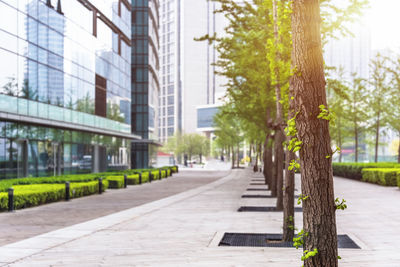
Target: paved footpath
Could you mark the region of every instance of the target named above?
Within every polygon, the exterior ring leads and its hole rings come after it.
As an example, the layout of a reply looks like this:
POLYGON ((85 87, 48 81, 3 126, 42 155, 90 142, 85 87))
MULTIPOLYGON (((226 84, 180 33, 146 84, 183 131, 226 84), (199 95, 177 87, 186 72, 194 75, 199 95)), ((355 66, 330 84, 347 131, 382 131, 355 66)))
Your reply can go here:
MULTIPOLYGON (((245 189, 253 186, 248 186, 252 179, 261 175, 252 173, 248 170, 233 170, 228 175, 211 183, 136 207, 50 232, 0 247, 0 264, 14 266, 302 266, 300 261, 301 251, 291 248, 217 247, 224 232, 255 233, 281 233, 282 213, 237 212, 238 207, 245 205, 274 205, 275 199, 241 199, 242 193, 251 194, 245 189)), ((339 249, 342 258, 340 266, 400 266, 400 236, 399 232, 400 220, 400 190, 396 188, 388 188, 340 178, 335 178, 336 195, 347 200, 349 207, 346 211, 339 211, 337 215, 338 233, 348 235, 363 249, 339 249)), ((301 228, 301 213, 296 213, 296 227, 301 228)))
POLYGON ((192 189, 217 180, 230 173, 226 171, 213 172, 209 171, 196 172, 182 171, 162 181, 155 181, 150 184, 146 183, 142 185, 130 186, 126 189, 112 190, 108 190, 101 195, 93 195, 86 197, 71 200, 70 202, 59 202, 32 208, 20 210, 14 213, 0 213, 0 242, 0 246, 69 226, 97 218, 134 207, 138 206, 192 189))

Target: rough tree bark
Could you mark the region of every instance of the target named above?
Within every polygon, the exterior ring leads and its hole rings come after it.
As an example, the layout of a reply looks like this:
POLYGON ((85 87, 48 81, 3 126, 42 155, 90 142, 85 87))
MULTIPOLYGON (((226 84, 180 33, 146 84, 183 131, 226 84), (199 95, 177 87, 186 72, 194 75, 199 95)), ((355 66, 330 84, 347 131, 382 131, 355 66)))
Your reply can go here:
POLYGON ((298 137, 303 143, 300 152, 300 160, 302 176, 301 180, 302 194, 309 197, 303 203, 303 227, 308 236, 304 237, 304 242, 303 250, 311 250, 318 249, 317 255, 307 258, 304 263, 305 267, 323 267, 328 266, 333 267, 338 266, 337 238, 333 181, 332 168, 332 157, 326 158, 327 155, 332 155, 332 150, 330 144, 329 124, 327 120, 316 118, 320 113, 319 105, 327 106, 325 86, 324 67, 322 54, 320 25, 321 21, 319 4, 319 0, 294 0, 292 18, 292 38, 293 42, 292 61, 294 72, 291 84, 294 93, 295 109, 297 115, 296 122, 298 137))
MULTIPOLYGON (((272 155, 275 155, 275 158, 273 159, 271 169, 272 167, 272 174, 270 182, 270 186, 271 196, 273 197, 277 197, 277 189, 276 166, 276 155, 275 150, 276 152, 276 146, 274 146, 274 151, 272 151, 272 145, 271 148, 271 158, 272 160, 272 155)), ((273 135, 273 144, 277 143, 276 142, 276 135, 273 135)))
MULTIPOLYGON (((295 170, 289 170, 290 163, 296 159, 296 154, 286 148, 286 154, 285 175, 284 180, 283 213, 283 241, 288 242, 292 241, 294 237, 295 218, 294 213, 294 201, 295 179, 295 170)), ((295 114, 295 107, 293 99, 292 101, 293 93, 292 86, 289 92, 289 100, 288 119, 294 118, 295 114)), ((290 142, 293 137, 288 137, 286 142, 290 142)))
POLYGON ((265 139, 264 146, 264 152, 263 157, 264 167, 263 172, 265 179, 265 184, 268 185, 269 188, 271 188, 271 184, 270 186, 272 174, 272 149, 270 143, 270 135, 268 134, 265 139))
MULTIPOLYGON (((283 108, 281 102, 281 89, 279 68, 277 63, 274 71, 276 76, 275 94, 276 100, 276 122, 277 126, 275 130, 275 157, 276 177, 277 195, 276 210, 283 210, 283 172, 284 164, 283 160, 284 154, 283 143, 285 139, 282 129, 283 121, 283 108)), ((277 46, 279 45, 278 18, 278 5, 277 0, 273 0, 273 5, 274 34, 275 42, 277 46)), ((278 49, 275 56, 278 63, 280 60, 280 54, 278 49)))
POLYGON ((282 211, 283 209, 283 178, 284 160, 284 156, 283 158, 284 152, 283 145, 282 145, 285 140, 285 136, 284 136, 282 131, 281 130, 277 130, 275 134, 275 169, 276 191, 276 195, 277 199, 276 204, 276 210, 282 211))

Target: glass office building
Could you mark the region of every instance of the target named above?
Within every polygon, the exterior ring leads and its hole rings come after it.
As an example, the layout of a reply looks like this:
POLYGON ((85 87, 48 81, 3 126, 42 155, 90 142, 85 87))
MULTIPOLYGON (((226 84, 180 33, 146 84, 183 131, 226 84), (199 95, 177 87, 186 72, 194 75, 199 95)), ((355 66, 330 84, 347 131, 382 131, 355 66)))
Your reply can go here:
POLYGON ((132 142, 132 168, 145 168, 156 165, 156 155, 158 144, 158 118, 159 96, 160 86, 158 74, 159 70, 159 38, 158 34, 159 24, 159 4, 158 0, 132 0, 132 104, 132 133, 142 136, 142 140, 132 142))
POLYGON ((131 133, 131 14, 132 6, 128 0, 0 0, 0 178, 52 175, 105 171, 111 169, 129 169, 131 161, 130 157, 131 141, 141 137, 131 133))

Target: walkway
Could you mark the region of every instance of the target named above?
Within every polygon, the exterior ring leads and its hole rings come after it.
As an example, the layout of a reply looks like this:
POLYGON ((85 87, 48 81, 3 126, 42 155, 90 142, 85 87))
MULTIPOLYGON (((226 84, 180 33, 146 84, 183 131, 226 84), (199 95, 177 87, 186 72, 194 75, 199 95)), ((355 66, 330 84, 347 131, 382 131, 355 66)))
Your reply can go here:
POLYGON ((101 195, 94 195, 82 198, 74 199, 69 202, 59 202, 33 208, 19 210, 14 213, 0 213, 0 242, 0 246, 69 226, 104 216, 141 205, 189 190, 212 182, 222 177, 226 176, 229 172, 225 171, 214 172, 208 171, 204 171, 200 174, 191 172, 182 171, 164 180, 136 186, 130 186, 126 189, 112 190, 108 190, 101 195))
MULTIPOLYGON (((8 245, 0 248, 0 262, 6 263, 15 262, 10 266, 236 266, 301 266, 300 257, 302 251, 288 248, 217 247, 224 232, 259 233, 281 233, 282 213, 237 212, 238 207, 245 205, 274 205, 275 199, 242 199, 241 195, 246 192, 252 179, 261 174, 254 174, 247 170, 234 170, 228 176, 208 184, 156 201, 86 222, 75 225, 8 245)), ((340 266, 400 266, 400 236, 399 232, 400 212, 400 190, 396 188, 388 188, 340 178, 335 178, 336 196, 347 199, 349 209, 338 212, 338 234, 348 234, 362 249, 342 249, 338 252, 342 258, 340 266)), ((296 213, 296 227, 301 228, 301 213, 296 213)), ((204 171, 198 173, 203 175, 204 171)))

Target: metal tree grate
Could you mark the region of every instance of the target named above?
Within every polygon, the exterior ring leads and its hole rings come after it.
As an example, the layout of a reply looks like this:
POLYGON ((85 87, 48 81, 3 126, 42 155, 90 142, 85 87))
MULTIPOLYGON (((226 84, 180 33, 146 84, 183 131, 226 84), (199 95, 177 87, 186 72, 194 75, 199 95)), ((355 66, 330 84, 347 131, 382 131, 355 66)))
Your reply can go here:
MULTIPOLYGON (((243 206, 238 209, 238 212, 280 212, 276 210, 276 207, 272 206, 243 206)), ((302 212, 302 208, 300 207, 295 207, 294 210, 296 212, 302 212)))
POLYGON ((240 197, 245 198, 276 198, 270 195, 243 195, 240 197))
MULTIPOLYGON (((220 240, 219 246, 229 246, 262 247, 293 247, 293 242, 281 242, 282 234, 269 234, 239 233, 225 233, 221 241, 220 240)), ((338 235, 338 248, 360 249, 360 247, 347 235, 338 235)))
POLYGON ((250 185, 260 185, 264 186, 267 184, 263 183, 250 183, 250 185))
POLYGON ((269 191, 269 189, 257 188, 248 188, 247 191, 269 191))
POLYGON ((265 182, 265 179, 253 179, 250 181, 259 182, 265 182))

